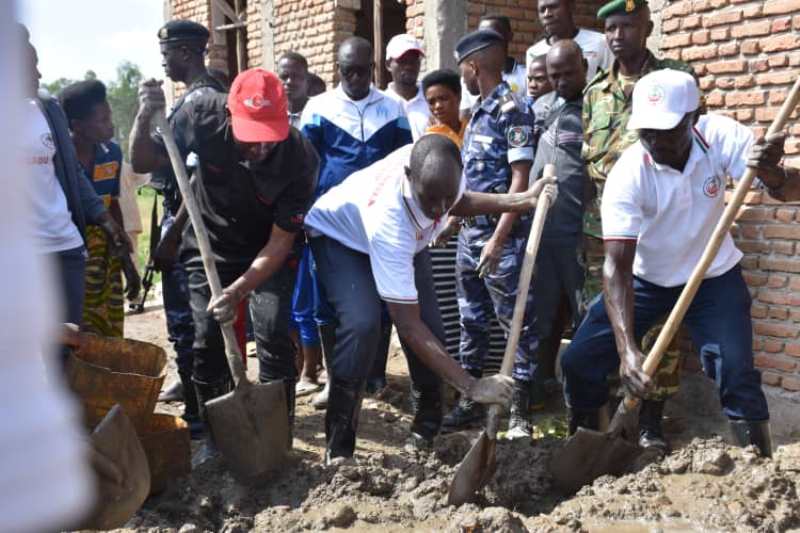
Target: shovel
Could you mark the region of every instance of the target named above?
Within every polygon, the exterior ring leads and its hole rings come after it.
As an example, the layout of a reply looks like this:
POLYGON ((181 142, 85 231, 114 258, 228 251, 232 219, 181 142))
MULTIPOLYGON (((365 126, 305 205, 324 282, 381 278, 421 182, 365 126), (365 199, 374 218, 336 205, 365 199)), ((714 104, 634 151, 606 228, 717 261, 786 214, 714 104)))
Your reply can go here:
MULTIPOLYGON (((207 418, 216 445, 237 477, 244 480, 256 478, 282 464, 288 452, 289 431, 287 413, 287 402, 284 384, 280 381, 263 384, 254 384, 248 380, 232 324, 220 324, 224 340, 226 356, 235 386, 232 392, 205 403, 207 418)), ((197 239, 212 297, 220 295, 222 291, 205 224, 198 209, 189 181, 185 165, 175 142, 173 133, 164 116, 159 114, 155 121, 161 133, 185 204, 197 239)))
MULTIPOLYGON (((448 504, 458 506, 470 500, 472 496, 489 482, 496 470, 496 441, 502 406, 492 405, 488 412, 486 427, 460 464, 448 491, 448 504)), ((511 376, 515 354, 518 344, 525 312, 528 293, 546 216, 551 204, 551 196, 543 192, 539 198, 526 246, 524 259, 520 274, 511 327, 500 370, 500 375, 511 376)), ((554 165, 549 164, 544 167, 543 174, 545 178, 553 177, 555 173, 554 165)))
MULTIPOLYGON (((638 410, 641 399, 627 395, 620 404, 606 432, 602 432, 579 428, 566 442, 562 450, 551 460, 550 469, 557 487, 567 492, 574 492, 598 477, 608 474, 617 475, 623 474, 642 449, 628 440, 638 435, 638 410)), ((689 278, 656 341, 643 365, 643 371, 651 378, 656 371, 663 355, 677 331, 687 311, 734 220, 756 175, 754 170, 749 167, 739 182, 700 259, 689 278)), ((800 99, 800 80, 798 78, 768 130, 767 135, 780 132, 800 99)))

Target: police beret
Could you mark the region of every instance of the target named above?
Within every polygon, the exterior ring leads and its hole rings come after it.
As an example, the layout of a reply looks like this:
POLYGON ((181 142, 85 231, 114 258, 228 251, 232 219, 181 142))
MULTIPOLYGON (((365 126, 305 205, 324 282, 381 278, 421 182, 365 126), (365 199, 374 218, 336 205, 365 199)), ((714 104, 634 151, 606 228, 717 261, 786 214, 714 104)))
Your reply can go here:
POLYGON ((190 41, 201 42, 204 46, 207 42, 210 35, 208 30, 202 25, 192 21, 186 20, 172 20, 163 25, 158 32, 158 37, 161 44, 190 41))
POLYGON ((598 11, 597 16, 598 19, 604 19, 611 15, 619 13, 631 13, 642 7, 647 5, 647 0, 613 0, 603 5, 598 11))
POLYGON ((486 29, 482 29, 466 34, 460 39, 456 45, 454 54, 456 60, 459 64, 469 56, 477 52, 497 44, 503 44, 504 40, 502 36, 494 30, 486 29))

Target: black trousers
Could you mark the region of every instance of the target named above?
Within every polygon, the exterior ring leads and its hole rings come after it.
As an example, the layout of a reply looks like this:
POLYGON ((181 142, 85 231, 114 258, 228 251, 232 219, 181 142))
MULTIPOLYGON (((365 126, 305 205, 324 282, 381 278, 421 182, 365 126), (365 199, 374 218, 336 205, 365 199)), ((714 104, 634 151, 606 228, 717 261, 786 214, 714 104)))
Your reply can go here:
MULTIPOLYGON (((259 378, 262 383, 280 379, 292 385, 298 379, 295 364, 296 348, 288 333, 290 320, 292 294, 297 270, 289 265, 285 265, 249 295, 249 303, 259 363, 259 378)), ((230 377, 229 368, 225 355, 224 342, 220 327, 207 307, 211 297, 210 290, 204 270, 189 270, 190 300, 195 330, 193 349, 194 355, 193 380, 202 384, 215 384, 227 381, 230 377)), ((242 270, 219 270, 222 287, 229 285, 241 274, 242 270)))

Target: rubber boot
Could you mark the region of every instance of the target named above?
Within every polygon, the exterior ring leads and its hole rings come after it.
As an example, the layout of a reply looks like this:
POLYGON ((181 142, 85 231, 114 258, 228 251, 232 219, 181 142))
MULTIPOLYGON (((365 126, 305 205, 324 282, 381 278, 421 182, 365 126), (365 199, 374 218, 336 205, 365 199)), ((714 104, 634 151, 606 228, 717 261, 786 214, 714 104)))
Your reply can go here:
POLYGON ((639 419, 639 446, 645 449, 651 449, 658 452, 663 458, 669 451, 669 444, 663 434, 662 423, 665 401, 644 400, 641 404, 639 419))
POLYGON ((432 449, 434 438, 438 435, 442 424, 442 391, 439 385, 416 386, 412 383, 411 390, 412 411, 414 415, 410 430, 410 434, 405 447, 406 451, 411 452, 432 449))
POLYGON ((191 373, 178 372, 183 387, 184 407, 184 411, 182 418, 189 426, 191 438, 195 440, 202 438, 205 430, 200 414, 199 409, 195 386, 192 380, 191 373))
POLYGON ((770 428, 768 420, 762 421, 730 420, 730 424, 733 436, 736 444, 743 447, 753 445, 757 448, 762 457, 772 457, 772 442, 770 428))
POLYGON ((329 384, 331 382, 328 406, 325 419, 325 427, 327 447, 326 452, 326 465, 336 464, 338 458, 348 459, 352 458, 354 453, 359 414, 363 392, 363 384, 350 380, 345 380, 338 378, 329 378, 329 384))
MULTIPOLYGON (((476 402, 462 395, 456 406, 443 418, 442 429, 443 433, 459 431, 468 428, 477 423, 482 421, 484 417, 484 410, 482 406, 476 402)), ((477 379, 482 378, 482 370, 467 369, 468 373, 477 379)))
POLYGON ((530 439, 532 435, 532 430, 528 415, 530 404, 530 382, 514 379, 514 384, 511 409, 510 413, 509 428, 506 434, 507 439, 529 438, 530 439))
POLYGON ((216 456, 219 453, 214 443, 213 434, 209 425, 205 405, 206 403, 227 393, 232 390, 232 383, 230 379, 226 379, 215 383, 207 383, 201 382, 193 378, 193 383, 196 394, 200 416, 206 429, 206 436, 201 447, 192 459, 192 466, 194 467, 202 464, 216 456))

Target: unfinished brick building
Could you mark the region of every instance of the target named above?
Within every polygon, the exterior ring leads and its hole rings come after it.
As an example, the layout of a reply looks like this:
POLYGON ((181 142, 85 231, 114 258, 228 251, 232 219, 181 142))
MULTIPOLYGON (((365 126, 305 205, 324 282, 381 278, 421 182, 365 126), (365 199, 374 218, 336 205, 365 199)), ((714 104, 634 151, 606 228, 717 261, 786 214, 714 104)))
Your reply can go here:
MULTIPOLYGON (((283 51, 296 50, 309 58, 310 68, 329 84, 334 83, 334 60, 336 45, 353 33, 373 40, 378 34, 383 47, 392 35, 406 31, 423 40, 427 51, 426 69, 454 65, 452 54, 455 42, 487 12, 509 15, 516 36, 510 52, 521 60, 527 47, 540 37, 541 30, 536 19, 536 0, 165 0, 166 18, 191 18, 214 29, 209 62, 233 75, 241 68, 260 66, 270 69, 283 51), (376 33, 375 20, 381 23, 376 33)), ((650 45, 654 53, 690 62, 698 74, 710 111, 728 114, 762 134, 782 102, 800 67, 800 0, 650 0, 656 29, 650 45)), ((777 423, 775 428, 783 433, 800 430, 800 318, 800 211, 796 206, 779 205, 760 192, 752 192, 733 232, 745 256, 743 264, 753 297, 754 349, 777 423)), ((595 13, 604 0, 576 0, 577 22, 583 27, 596 27, 595 13)), ((800 122, 791 127, 792 137, 787 144, 788 160, 800 164, 800 122)), ((696 365, 696 358, 688 357, 688 366, 696 365)))

